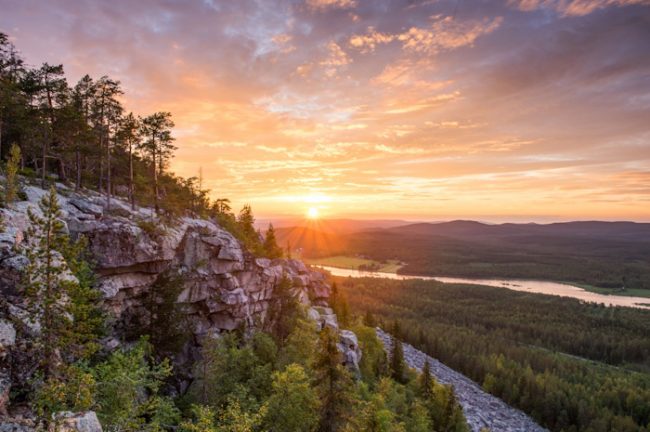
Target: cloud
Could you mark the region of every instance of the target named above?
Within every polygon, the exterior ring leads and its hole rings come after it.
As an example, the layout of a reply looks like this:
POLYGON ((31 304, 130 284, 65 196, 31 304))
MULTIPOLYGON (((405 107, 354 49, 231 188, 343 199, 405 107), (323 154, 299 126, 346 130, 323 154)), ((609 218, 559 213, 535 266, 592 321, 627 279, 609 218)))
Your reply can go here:
POLYGON ((307 0, 307 5, 312 9, 316 10, 339 9, 348 9, 356 7, 357 3, 356 0, 307 0))
POLYGON ((606 8, 611 6, 620 7, 632 5, 649 5, 650 1, 646 0, 508 0, 509 4, 523 11, 531 11, 543 8, 555 10, 562 16, 582 16, 587 15, 597 10, 606 8))
POLYGON ((438 16, 432 17, 433 23, 428 27, 412 27, 403 33, 391 34, 378 32, 372 27, 368 28, 366 34, 360 35, 353 35, 349 40, 349 44, 363 53, 373 52, 378 46, 395 41, 401 42, 404 50, 413 52, 434 54, 443 50, 450 50, 473 44, 478 37, 494 32, 501 24, 504 18, 500 17, 478 21, 459 21, 450 16, 438 16))
POLYGON ((349 216, 353 210, 377 217, 393 213, 415 218, 511 214, 530 215, 531 209, 563 217, 598 217, 650 220, 647 166, 650 162, 647 120, 650 116, 648 20, 650 9, 634 1, 572 1, 482 2, 456 8, 456 2, 399 0, 367 1, 222 0, 177 2, 162 0, 96 2, 91 0, 0 0, 0 29, 9 32, 29 64, 64 63, 70 84, 87 72, 96 77, 106 74, 123 82, 128 109, 143 115, 163 109, 173 112, 178 149, 172 168, 181 176, 194 176, 202 166, 206 184, 220 196, 232 198, 235 208, 248 201, 260 217, 283 213, 304 214, 301 202, 278 204, 278 196, 309 196, 320 192, 332 197, 331 212, 349 216))

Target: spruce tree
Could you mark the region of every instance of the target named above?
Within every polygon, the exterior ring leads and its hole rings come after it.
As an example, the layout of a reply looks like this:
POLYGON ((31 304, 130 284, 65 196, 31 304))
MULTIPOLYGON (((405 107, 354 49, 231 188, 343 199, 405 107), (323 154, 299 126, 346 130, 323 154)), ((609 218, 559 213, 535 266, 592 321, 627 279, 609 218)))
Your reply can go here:
POLYGON ((29 209, 28 214, 31 226, 26 233, 26 243, 23 250, 29 262, 25 269, 26 297, 30 311, 36 316, 40 316, 41 331, 40 338, 36 342, 37 354, 45 379, 55 376, 59 364, 61 351, 68 345, 72 322, 66 308, 68 286, 71 282, 66 278, 67 266, 58 250, 66 240, 63 223, 60 219, 61 213, 55 189, 51 188, 38 204, 42 217, 29 209))
POLYGON ((155 212, 158 214, 160 209, 159 202, 160 197, 159 190, 160 177, 169 159, 176 148, 172 143, 174 139, 171 135, 171 130, 174 126, 170 112, 157 112, 141 120, 141 131, 144 141, 137 146, 149 159, 151 166, 151 173, 153 185, 153 196, 155 212))
POLYGON ((251 206, 246 203, 241 210, 237 218, 237 225, 238 237, 244 244, 248 250, 256 254, 260 252, 261 247, 259 234, 255 229, 254 224, 255 220, 253 214, 251 206))
POLYGON ((319 432, 334 432, 341 431, 350 422, 356 402, 353 393, 354 381, 348 370, 341 363, 341 355, 337 347, 337 337, 335 331, 327 327, 321 332, 316 360, 313 367, 315 372, 315 384, 321 403, 320 421, 318 428, 319 432))
POLYGON ((267 258, 272 259, 281 258, 283 254, 282 249, 278 246, 274 228, 272 224, 269 224, 269 227, 266 233, 265 238, 263 245, 264 254, 267 258))
POLYGON ((391 356, 390 368, 391 372, 391 377, 397 381, 401 383, 405 383, 406 377, 406 369, 403 350, 402 342, 394 337, 392 337, 392 344, 393 348, 391 356))
POLYGON ((22 249, 28 263, 24 270, 25 295, 28 311, 40 322, 40 332, 34 337, 30 355, 37 361, 38 367, 34 403, 38 413, 47 419, 52 412, 70 409, 76 410, 87 409, 92 403, 93 378, 75 363, 81 360, 87 360, 99 347, 97 341, 103 325, 103 315, 97 306, 99 295, 92 285, 92 271, 81 255, 86 243, 82 241, 71 243, 65 232, 56 192, 52 187, 39 203, 39 212, 28 210, 30 223, 22 249))
POLYGON ((422 398, 426 400, 430 399, 433 395, 433 383, 431 375, 430 366, 428 359, 425 362, 425 363, 419 378, 419 391, 422 398))
POLYGON ((17 198, 18 187, 17 180, 17 174, 20 166, 21 154, 20 148, 15 143, 11 145, 9 157, 6 168, 5 179, 5 201, 8 206, 17 198))

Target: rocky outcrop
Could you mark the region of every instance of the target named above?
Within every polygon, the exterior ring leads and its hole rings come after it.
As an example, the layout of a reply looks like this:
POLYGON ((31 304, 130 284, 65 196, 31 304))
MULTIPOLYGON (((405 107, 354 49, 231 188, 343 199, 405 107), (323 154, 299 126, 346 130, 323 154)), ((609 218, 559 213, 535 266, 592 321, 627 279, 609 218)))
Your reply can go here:
MULTIPOLYGON (((256 258, 243 249, 240 243, 229 233, 212 221, 185 217, 167 225, 152 217, 151 209, 141 208, 131 211, 127 204, 117 199, 112 199, 110 212, 106 210, 105 198, 93 193, 77 194, 60 186, 60 200, 63 216, 72 237, 83 235, 89 240, 89 248, 100 277, 99 285, 104 297, 104 303, 118 321, 141 313, 142 298, 164 272, 172 270, 182 277, 183 289, 178 299, 192 324, 192 332, 198 339, 208 334, 253 325, 264 321, 275 289, 284 275, 292 281, 294 289, 303 303, 325 306, 329 291, 324 274, 309 269, 301 261, 256 258)), ((0 291, 8 297, 16 294, 15 288, 23 262, 13 247, 22 241, 24 231, 28 225, 27 208, 35 209, 38 201, 45 192, 37 187, 26 187, 27 201, 15 203, 13 209, 4 211, 6 230, 0 236, 0 291)))
MULTIPOLYGON (((485 428, 495 432, 541 432, 546 431, 524 413, 508 405, 500 399, 484 391, 478 384, 461 374, 446 366, 437 360, 416 349, 409 344, 403 343, 404 356, 405 362, 408 366, 420 372, 428 359, 431 369, 431 373, 437 381, 443 384, 452 386, 472 432, 479 432, 485 428)), ((379 328, 376 328, 377 335, 384 345, 387 352, 392 352, 392 340, 390 335, 379 328)))
MULTIPOLYGON (((62 185, 58 185, 59 199, 66 228, 73 238, 85 236, 99 278, 98 284, 103 296, 103 306, 112 314, 113 335, 105 340, 104 348, 111 350, 119 346, 125 330, 136 316, 140 322, 147 317, 145 301, 163 275, 174 274, 182 285, 177 301, 186 317, 191 337, 176 362, 189 371, 203 339, 232 329, 259 326, 266 322, 280 282, 285 277, 291 281, 294 293, 301 302, 310 307, 326 307, 330 289, 325 274, 313 270, 296 260, 257 258, 245 250, 236 238, 213 221, 186 217, 167 222, 154 217, 152 209, 139 207, 133 210, 119 199, 112 199, 109 210, 104 197, 92 192, 76 193, 62 185)), ((22 336, 40 331, 38 320, 26 313, 19 283, 26 260, 19 251, 29 224, 28 209, 38 213, 38 201, 46 192, 40 188, 29 186, 24 189, 28 200, 13 203, 10 209, 1 209, 5 227, 0 236, 0 416, 5 412, 11 382, 26 381, 28 372, 22 373, 30 359, 4 358, 16 342, 16 328, 22 336)))

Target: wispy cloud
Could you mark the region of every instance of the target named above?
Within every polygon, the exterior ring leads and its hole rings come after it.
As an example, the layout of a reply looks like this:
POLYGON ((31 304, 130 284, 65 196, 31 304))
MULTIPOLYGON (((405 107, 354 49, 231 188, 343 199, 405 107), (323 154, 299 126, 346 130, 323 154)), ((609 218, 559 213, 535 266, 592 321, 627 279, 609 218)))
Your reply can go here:
POLYGON ((174 112, 178 150, 172 168, 184 176, 196 175, 202 166, 206 184, 218 195, 232 198, 236 207, 248 201, 259 215, 303 214, 305 202, 277 198, 328 195, 328 212, 421 217, 543 214, 650 220, 648 177, 650 139, 647 122, 650 115, 648 20, 650 16, 649 0, 506 0, 499 2, 312 0, 171 1, 157 0, 99 2, 90 0, 0 0, 0 31, 9 32, 31 65, 64 62, 71 83, 87 72, 96 77, 107 74, 124 83, 127 107, 142 114, 165 109, 174 112))

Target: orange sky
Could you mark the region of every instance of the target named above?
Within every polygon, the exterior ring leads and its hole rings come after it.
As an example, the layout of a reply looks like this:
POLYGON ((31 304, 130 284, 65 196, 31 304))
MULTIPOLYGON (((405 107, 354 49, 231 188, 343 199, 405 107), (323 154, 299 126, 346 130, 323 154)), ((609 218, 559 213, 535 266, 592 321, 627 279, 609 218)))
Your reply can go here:
POLYGON ((96 77, 106 74, 121 81, 127 94, 126 105, 140 115, 163 109, 174 113, 178 151, 171 168, 183 176, 197 175, 200 167, 214 196, 230 197, 236 207, 249 202, 259 217, 297 216, 314 207, 327 217, 512 220, 616 219, 650 221, 650 6, 646 0, 512 0, 485 2, 393 0, 222 1, 212 0, 72 1, 0 0, 0 31, 10 34, 30 65, 63 62, 71 83, 87 72, 96 77))

